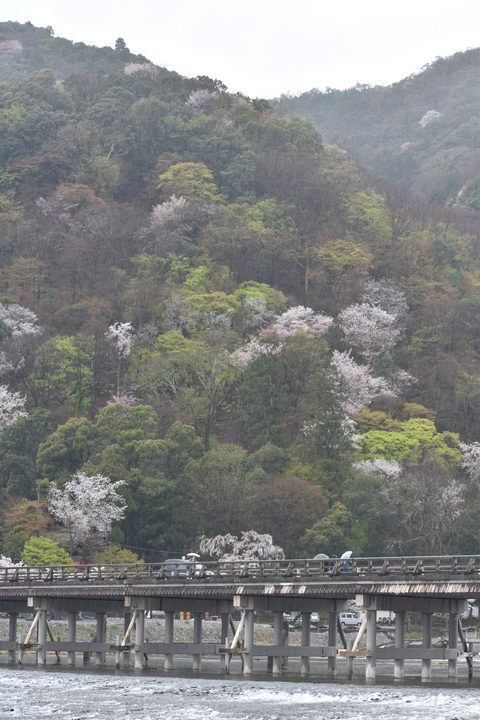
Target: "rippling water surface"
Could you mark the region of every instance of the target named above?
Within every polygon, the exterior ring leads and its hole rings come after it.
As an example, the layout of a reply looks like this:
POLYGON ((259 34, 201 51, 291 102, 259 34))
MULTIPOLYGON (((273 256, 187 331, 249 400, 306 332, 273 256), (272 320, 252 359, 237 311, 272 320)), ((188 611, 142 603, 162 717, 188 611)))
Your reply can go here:
POLYGON ((335 720, 372 720, 372 716, 382 720, 480 720, 480 689, 472 687, 376 686, 350 684, 306 683, 213 679, 174 678, 159 676, 110 675, 94 673, 2 668, 0 672, 0 718, 19 718, 33 720, 50 717, 65 720, 335 720))

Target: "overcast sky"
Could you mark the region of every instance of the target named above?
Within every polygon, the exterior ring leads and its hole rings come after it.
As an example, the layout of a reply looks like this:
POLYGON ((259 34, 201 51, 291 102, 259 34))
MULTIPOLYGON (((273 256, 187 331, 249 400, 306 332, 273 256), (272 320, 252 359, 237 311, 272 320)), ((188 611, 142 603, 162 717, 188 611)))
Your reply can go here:
POLYGON ((98 46, 113 46, 116 37, 123 37, 131 51, 146 55, 151 61, 187 76, 206 75, 223 80, 231 91, 240 91, 250 96, 273 97, 283 93, 298 93, 316 87, 346 88, 358 83, 389 84, 419 70, 422 66, 440 56, 480 45, 480 0, 271 0, 121 0, 0 0, 0 20, 30 21, 37 26, 52 26, 56 35, 98 46))

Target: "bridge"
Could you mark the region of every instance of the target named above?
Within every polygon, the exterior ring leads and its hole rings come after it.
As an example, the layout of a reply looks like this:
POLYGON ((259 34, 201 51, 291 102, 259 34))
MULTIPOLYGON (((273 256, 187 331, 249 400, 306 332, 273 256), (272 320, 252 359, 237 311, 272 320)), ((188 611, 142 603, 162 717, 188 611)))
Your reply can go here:
POLYGON ((309 675, 312 659, 325 659, 328 676, 336 675, 341 657, 347 678, 352 678, 354 658, 365 658, 365 677, 374 680, 377 660, 392 661, 394 678, 403 679, 406 660, 421 660, 421 678, 431 679, 433 660, 445 660, 449 677, 456 677, 458 656, 464 656, 472 673, 473 647, 467 643, 461 620, 469 599, 480 599, 480 556, 422 556, 402 557, 334 559, 243 560, 210 562, 185 561, 145 564, 0 568, 0 612, 8 614, 8 640, 0 641, 0 651, 6 652, 10 664, 22 663, 25 653, 34 653, 37 664, 46 665, 48 653, 55 653, 58 663, 64 655, 69 666, 74 667, 80 655, 86 663, 93 654, 97 665, 103 665, 112 653, 117 667, 129 662, 132 654, 136 670, 146 668, 149 657, 162 655, 164 670, 173 670, 175 656, 191 656, 193 669, 200 670, 203 656, 217 657, 222 671, 228 674, 233 658, 240 658, 245 676, 253 672, 255 658, 266 658, 269 671, 280 677, 289 658, 299 658, 301 674, 309 675), (377 611, 394 612, 394 635, 391 645, 380 647, 377 643, 377 611), (193 618, 193 642, 175 642, 175 618, 180 612, 190 612, 193 618), (89 642, 77 640, 78 613, 95 613, 97 635, 89 642), (362 620, 352 639, 348 638, 339 616, 348 610, 353 599, 360 608, 362 620), (145 616, 160 611, 164 624, 163 641, 145 641, 145 616), (327 645, 311 644, 313 613, 328 614, 327 645), (405 629, 408 613, 420 613, 422 621, 421 644, 408 646, 405 629), (207 614, 218 618, 221 626, 219 642, 205 642, 201 624, 207 614), (124 618, 124 635, 113 644, 106 639, 106 615, 124 618), (445 614, 448 637, 441 647, 433 647, 433 614, 445 614), (273 623, 273 644, 255 644, 255 621, 273 623), (67 616, 68 640, 55 639, 48 623, 51 616, 67 616), (285 613, 296 613, 300 627, 299 645, 290 642, 285 613), (27 635, 18 638, 18 615, 31 618, 27 635))

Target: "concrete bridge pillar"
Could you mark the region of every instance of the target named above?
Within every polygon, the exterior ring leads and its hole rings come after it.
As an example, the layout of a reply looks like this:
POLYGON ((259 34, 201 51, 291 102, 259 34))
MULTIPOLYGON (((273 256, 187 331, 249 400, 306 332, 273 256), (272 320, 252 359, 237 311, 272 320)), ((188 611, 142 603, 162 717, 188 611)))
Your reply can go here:
POLYGON ((142 670, 145 666, 145 659, 143 650, 143 646, 145 641, 145 610, 138 610, 135 621, 135 669, 142 670))
MULTIPOLYGON (((68 642, 72 643, 76 642, 76 630, 77 612, 68 612, 67 619, 68 625, 68 642)), ((76 656, 75 651, 71 650, 67 652, 67 665, 71 666, 75 666, 76 660, 76 656)))
MULTIPOLYGON (((106 614, 102 612, 96 612, 96 642, 103 643, 105 642, 106 632, 106 614)), ((101 665, 105 664, 106 658, 106 653, 102 651, 96 651, 96 665, 101 665)))
POLYGON ((38 610, 39 616, 37 628, 38 632, 38 641, 39 647, 37 651, 37 656, 36 658, 37 664, 44 665, 46 664, 46 653, 47 631, 47 611, 43 609, 38 610))
MULTIPOLYGON (((125 612, 124 617, 124 637, 127 632, 131 622, 132 618, 132 612, 125 612)), ((124 650, 122 654, 123 654, 123 665, 128 668, 131 664, 131 650, 124 650)), ((130 638, 128 642, 130 643, 130 638)))
POLYGON ((376 655, 375 657, 376 649, 376 609, 366 609, 366 640, 367 650, 366 665, 366 674, 365 676, 367 680, 374 680, 376 676, 376 655))
MULTIPOLYGON (((280 648, 283 644, 283 612, 273 612, 273 643, 276 648, 280 648)), ((282 675, 282 655, 273 656, 272 669, 272 675, 282 675)))
MULTIPOLYGON (((17 623, 18 613, 9 613, 9 642, 17 643, 17 623)), ((9 664, 16 664, 17 660, 17 651, 14 647, 14 649, 8 650, 8 660, 9 664)))
MULTIPOLYGON (((395 648, 405 648, 405 627, 406 611, 400 611, 395 613, 395 648)), ((394 660, 394 678, 399 680, 404 678, 404 658, 394 660)))
MULTIPOLYGON (((222 613, 221 618, 221 642, 224 647, 229 643, 230 625, 230 619, 231 617, 230 613, 222 613)), ((220 659, 220 666, 221 672, 226 672, 228 663, 226 654, 222 652, 220 659)))
MULTIPOLYGON (((165 631, 164 635, 165 643, 173 644, 174 640, 174 612, 166 611, 165 614, 165 631)), ((173 670, 173 655, 166 652, 164 660, 164 670, 173 670)))
MULTIPOLYGON (((448 631, 449 649, 457 651, 458 635, 458 613, 454 612, 450 612, 448 618, 448 631)), ((457 657, 448 660, 448 678, 457 678, 457 657)))
MULTIPOLYGON (((432 645, 432 613, 424 613, 422 615, 422 622, 423 636, 422 647, 426 649, 431 649, 432 645)), ((422 659, 422 672, 421 674, 422 680, 430 680, 432 676, 432 661, 430 657, 429 659, 422 659)))
POLYGON ((245 652, 244 659, 244 674, 251 674, 253 671, 253 656, 254 634, 254 609, 245 609, 244 642, 244 648, 245 652))
MULTIPOLYGON (((330 612, 329 615, 328 638, 328 646, 334 648, 336 653, 337 649, 337 612, 330 612)), ((335 675, 336 671, 336 656, 328 656, 328 675, 331 677, 335 675)))
MULTIPOLYGON (((201 644, 202 640, 202 613, 196 611, 193 615, 194 620, 193 639, 194 644, 201 644)), ((201 662, 202 658, 201 654, 194 654, 192 662, 192 669, 195 671, 201 671, 201 662)))
MULTIPOLYGON (((301 641, 302 647, 310 647, 311 627, 311 612, 301 612, 301 641)), ((306 656, 301 658, 301 675, 307 675, 310 670, 310 656, 306 656)))

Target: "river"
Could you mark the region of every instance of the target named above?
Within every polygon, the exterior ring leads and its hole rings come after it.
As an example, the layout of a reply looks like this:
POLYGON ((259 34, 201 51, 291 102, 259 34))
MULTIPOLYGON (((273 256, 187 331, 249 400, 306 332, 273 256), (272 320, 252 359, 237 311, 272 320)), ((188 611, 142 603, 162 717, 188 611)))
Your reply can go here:
POLYGON ((0 669, 0 718, 20 718, 24 720, 39 720, 46 718, 69 720, 370 720, 374 717, 380 720, 480 720, 480 688, 478 684, 468 686, 461 682, 457 685, 422 685, 418 683, 395 684, 388 681, 370 685, 364 683, 288 682, 260 679, 173 677, 156 673, 137 675, 132 672, 117 674, 112 671, 78 670, 73 672, 64 669, 4 668, 0 669))

